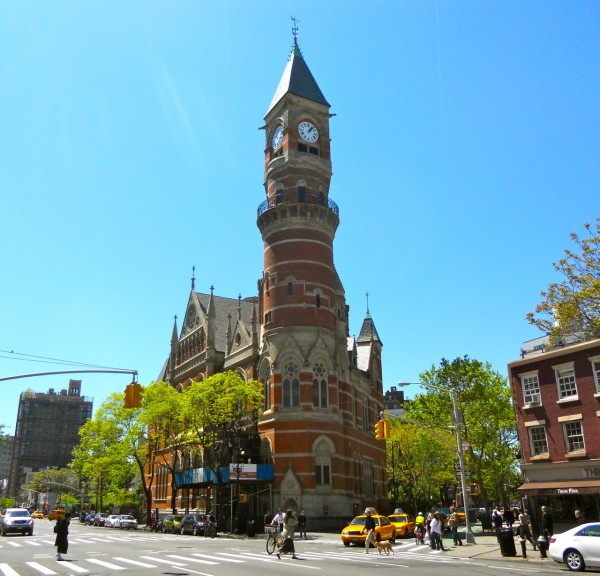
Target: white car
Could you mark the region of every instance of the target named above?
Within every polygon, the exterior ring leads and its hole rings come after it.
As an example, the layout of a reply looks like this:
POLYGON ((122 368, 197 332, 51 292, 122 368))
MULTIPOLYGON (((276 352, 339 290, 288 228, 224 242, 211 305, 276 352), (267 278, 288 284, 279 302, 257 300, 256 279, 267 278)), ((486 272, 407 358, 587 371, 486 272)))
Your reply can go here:
POLYGON ((118 521, 119 519, 119 515, 110 515, 106 517, 104 525, 106 527, 112 528, 116 528, 120 526, 119 525, 118 521))
POLYGON ((138 523, 136 519, 131 515, 119 515, 117 523, 117 527, 128 530, 131 529, 138 530, 138 523))
POLYGON ((586 523, 559 534, 555 534, 549 538, 549 551, 551 558, 557 562, 566 564, 569 570, 574 571, 583 571, 587 567, 600 567, 600 523, 586 523))
POLYGON ((21 508, 9 508, 0 513, 0 527, 1 535, 5 536, 9 533, 14 532, 24 534, 33 535, 34 521, 27 509, 21 508))

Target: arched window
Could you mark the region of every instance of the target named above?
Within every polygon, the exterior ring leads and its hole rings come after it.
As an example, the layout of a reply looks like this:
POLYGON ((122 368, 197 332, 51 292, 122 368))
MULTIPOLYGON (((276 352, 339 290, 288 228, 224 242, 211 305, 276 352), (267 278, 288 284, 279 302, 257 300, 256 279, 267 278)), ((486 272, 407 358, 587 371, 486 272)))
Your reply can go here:
POLYGON ((332 446, 329 440, 323 437, 317 441, 314 451, 315 457, 315 481, 317 488, 331 487, 331 458, 334 451, 332 446))
POLYGON ((271 409, 271 397, 270 393, 271 389, 271 370, 269 362, 265 362, 264 370, 261 379, 263 383, 263 395, 264 399, 263 410, 266 411, 271 409))
POLYGON ((326 408, 328 403, 327 373, 322 363, 316 363, 313 368, 313 407, 326 408))
POLYGON ((298 368, 296 364, 290 361, 284 368, 283 381, 283 397, 282 401, 283 407, 300 407, 300 388, 298 368))

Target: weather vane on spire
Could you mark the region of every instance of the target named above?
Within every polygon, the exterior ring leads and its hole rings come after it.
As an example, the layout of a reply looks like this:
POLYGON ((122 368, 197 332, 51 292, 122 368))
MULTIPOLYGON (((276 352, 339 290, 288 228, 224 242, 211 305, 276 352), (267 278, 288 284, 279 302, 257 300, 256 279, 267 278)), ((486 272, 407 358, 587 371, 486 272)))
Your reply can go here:
POLYGON ((298 35, 299 32, 297 23, 298 24, 300 22, 297 18, 293 17, 291 17, 291 19, 294 23, 292 29, 293 34, 294 38, 294 43, 297 43, 298 35))

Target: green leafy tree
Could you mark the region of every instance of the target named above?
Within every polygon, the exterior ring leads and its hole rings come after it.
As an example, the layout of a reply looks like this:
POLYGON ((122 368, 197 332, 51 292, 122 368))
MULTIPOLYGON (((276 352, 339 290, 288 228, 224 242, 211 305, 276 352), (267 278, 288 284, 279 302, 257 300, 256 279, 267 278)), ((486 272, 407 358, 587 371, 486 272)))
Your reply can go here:
POLYGON ((497 500, 507 501, 510 495, 506 493, 507 488, 516 484, 519 476, 516 455, 518 448, 517 430, 508 383, 504 377, 493 371, 490 364, 470 359, 466 356, 450 361, 442 359, 439 366, 435 366, 420 375, 426 393, 418 395, 410 402, 406 417, 439 431, 441 435, 448 435, 449 430, 455 436, 452 419, 453 405, 451 390, 456 391, 458 408, 463 417, 462 435, 466 469, 472 474, 471 479, 480 484, 483 506, 488 507, 487 493, 490 489, 497 500))
MULTIPOLYGON (((117 405, 123 405, 123 394, 115 393, 108 398, 98 409, 93 419, 88 420, 80 430, 80 443, 73 451, 74 458, 70 466, 80 478, 90 481, 92 485, 92 493, 96 498, 96 509, 103 510, 105 505, 105 499, 107 495, 120 489, 128 489, 135 475, 135 466, 127 445, 123 441, 123 430, 117 405)), ((113 502, 113 504, 120 505, 124 502, 113 502)))
POLYGON ((171 477, 171 507, 175 511, 177 495, 176 472, 179 468, 182 452, 189 443, 188 432, 184 418, 184 395, 168 384, 161 381, 150 384, 145 388, 143 396, 143 409, 140 414, 140 422, 145 426, 147 433, 147 447, 150 452, 148 465, 154 469, 154 463, 158 462, 167 468, 171 477))
POLYGON ((78 479, 71 469, 65 468, 52 467, 35 473, 28 485, 29 489, 37 492, 44 493, 50 492, 59 494, 58 502, 63 506, 69 503, 75 503, 79 501, 80 491, 80 487, 78 479))
POLYGON ((582 238, 575 233, 571 233, 570 238, 575 243, 577 250, 564 250, 565 256, 552 265, 563 278, 560 282, 551 283, 546 290, 541 292, 542 300, 533 311, 527 314, 526 319, 545 333, 550 334, 551 344, 569 337, 578 336, 584 340, 600 337, 600 217, 596 217, 595 229, 589 222, 583 225, 589 236, 582 238))

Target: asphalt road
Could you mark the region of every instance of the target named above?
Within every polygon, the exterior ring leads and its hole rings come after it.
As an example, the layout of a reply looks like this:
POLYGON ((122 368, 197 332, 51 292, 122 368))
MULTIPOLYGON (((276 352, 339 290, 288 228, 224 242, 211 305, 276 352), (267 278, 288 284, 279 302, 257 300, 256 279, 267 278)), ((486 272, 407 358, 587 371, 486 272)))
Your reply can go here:
POLYGON ((553 575, 566 572, 565 568, 551 561, 533 565, 525 560, 479 559, 461 557, 449 552, 435 552, 425 546, 415 547, 412 539, 398 541, 391 556, 381 555, 373 550, 367 555, 362 547, 345 548, 336 534, 318 535, 305 540, 296 540, 297 561, 286 555, 279 559, 266 553, 264 536, 241 539, 220 536, 216 539, 188 536, 151 533, 145 530, 127 531, 82 526, 75 521, 70 525, 69 552, 65 557, 67 561, 57 561, 55 556, 53 522, 37 520, 33 536, 11 535, 0 539, 0 576, 78 575, 112 575, 119 573, 125 576, 167 575, 172 576, 240 576, 262 576, 266 573, 288 573, 292 576, 305 574, 324 575, 364 576, 366 570, 374 569, 409 575, 416 571, 421 576, 496 576, 500 574, 553 575))

